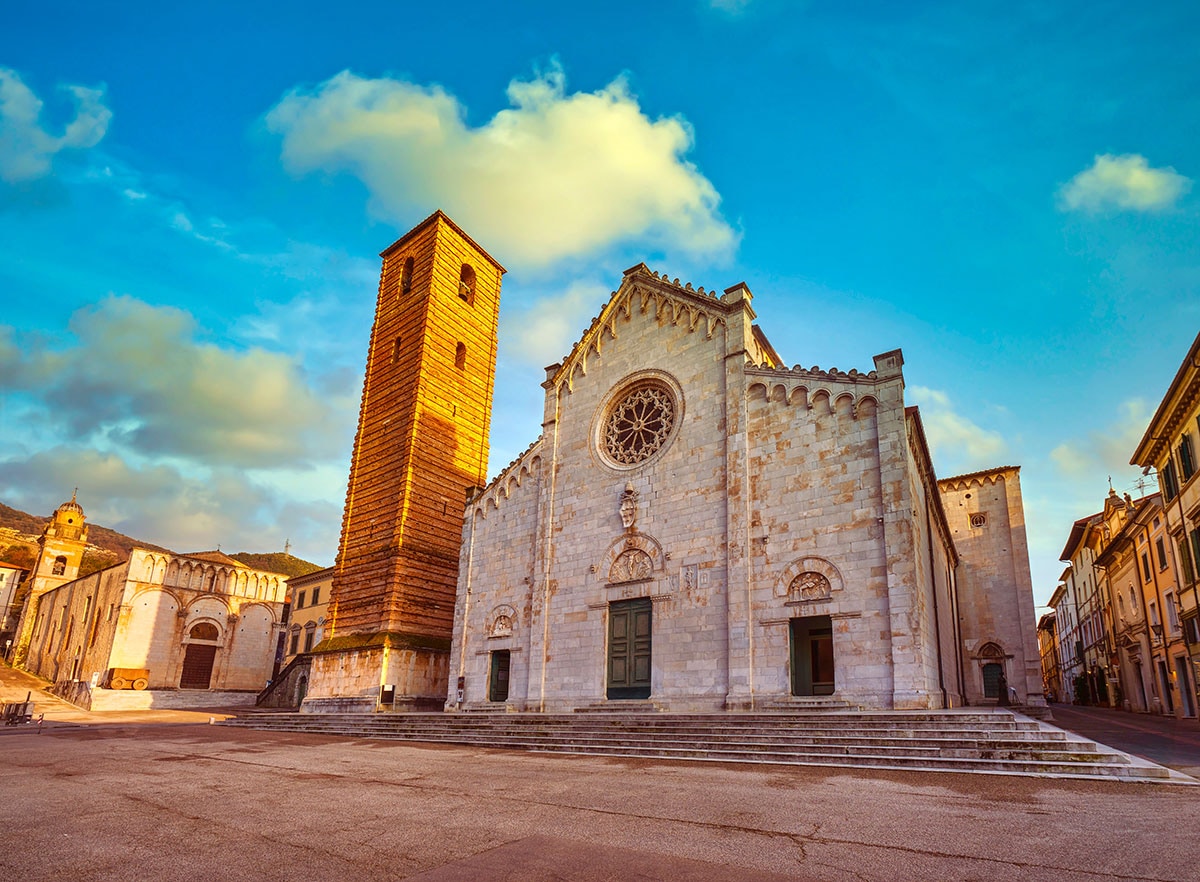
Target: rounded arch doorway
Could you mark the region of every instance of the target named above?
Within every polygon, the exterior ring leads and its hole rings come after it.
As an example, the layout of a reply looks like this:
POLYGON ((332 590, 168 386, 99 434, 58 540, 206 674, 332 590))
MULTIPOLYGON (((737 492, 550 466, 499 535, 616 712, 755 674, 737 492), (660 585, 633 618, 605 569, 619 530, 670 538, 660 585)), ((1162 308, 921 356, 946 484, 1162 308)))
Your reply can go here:
POLYGON ((199 622, 191 627, 185 640, 185 651, 179 688, 186 689, 209 689, 217 650, 220 645, 220 633, 218 627, 210 622, 199 622))

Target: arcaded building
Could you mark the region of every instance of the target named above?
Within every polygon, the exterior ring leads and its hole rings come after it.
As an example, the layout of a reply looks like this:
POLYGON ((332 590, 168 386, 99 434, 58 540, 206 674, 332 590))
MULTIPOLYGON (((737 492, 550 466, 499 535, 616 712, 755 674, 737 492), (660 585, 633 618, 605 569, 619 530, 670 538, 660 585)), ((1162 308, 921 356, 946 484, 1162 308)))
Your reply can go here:
POLYGON ((625 703, 682 712, 843 705, 882 709, 935 708, 995 703, 1003 692, 1022 704, 1044 703, 1018 469, 1006 467, 938 481, 916 408, 906 405, 901 351, 881 353, 867 371, 787 367, 756 324, 750 290, 737 284, 719 295, 672 281, 640 265, 633 267, 567 357, 546 370, 543 430, 530 447, 468 503, 463 531, 446 706, 555 712, 625 703))
POLYGON ((258 691, 270 678, 286 589, 286 576, 254 570, 218 551, 186 555, 135 548, 127 561, 79 578, 78 569, 85 530, 64 539, 62 526, 83 525, 83 510, 74 499, 59 508, 45 530, 37 571, 47 564, 54 583, 35 586, 22 611, 18 660, 23 668, 53 682, 59 690, 78 696, 71 684, 109 685, 114 669, 148 672, 116 685, 136 688, 258 691))

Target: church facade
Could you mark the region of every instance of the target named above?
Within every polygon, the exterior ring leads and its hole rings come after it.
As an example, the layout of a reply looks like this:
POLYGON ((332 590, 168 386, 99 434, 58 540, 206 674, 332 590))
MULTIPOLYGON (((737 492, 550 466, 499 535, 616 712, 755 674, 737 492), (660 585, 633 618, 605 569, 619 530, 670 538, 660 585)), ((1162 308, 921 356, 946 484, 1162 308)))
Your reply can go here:
POLYGON ((1008 466, 938 481, 917 411, 905 402, 901 350, 879 354, 868 371, 786 367, 757 324, 749 288, 738 284, 718 294, 671 281, 640 264, 626 272, 619 287, 563 362, 547 367, 542 432, 524 453, 469 499, 462 528, 446 708, 557 712, 622 704, 678 711, 740 710, 816 706, 917 709, 992 703, 1008 698, 1035 706, 1043 700, 1018 468, 1008 466))

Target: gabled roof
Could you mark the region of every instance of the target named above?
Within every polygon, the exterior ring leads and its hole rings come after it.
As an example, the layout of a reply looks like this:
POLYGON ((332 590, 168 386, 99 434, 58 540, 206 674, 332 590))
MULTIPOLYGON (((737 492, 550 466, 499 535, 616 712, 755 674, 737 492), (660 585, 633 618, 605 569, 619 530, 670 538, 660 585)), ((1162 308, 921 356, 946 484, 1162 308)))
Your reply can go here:
POLYGON ((672 282, 664 275, 652 271, 642 262, 624 271, 621 284, 590 323, 562 362, 547 367, 547 384, 555 384, 566 378, 570 387, 573 371, 581 367, 585 374, 588 356, 593 350, 599 354, 604 345, 604 333, 616 339, 616 318, 623 311, 628 317, 634 308, 631 302, 635 288, 642 292, 642 299, 637 308, 648 309, 653 301, 654 310, 669 309, 672 322, 686 322, 690 329, 697 329, 702 325, 707 336, 712 336, 717 326, 725 321, 725 317, 736 309, 747 309, 750 319, 754 318, 748 290, 743 298, 730 295, 746 287, 742 283, 726 290, 726 299, 676 279, 672 282))
POLYGON ((208 562, 215 563, 247 569, 252 569, 245 564, 229 556, 218 550, 188 553, 180 555, 186 557, 203 560, 208 562))

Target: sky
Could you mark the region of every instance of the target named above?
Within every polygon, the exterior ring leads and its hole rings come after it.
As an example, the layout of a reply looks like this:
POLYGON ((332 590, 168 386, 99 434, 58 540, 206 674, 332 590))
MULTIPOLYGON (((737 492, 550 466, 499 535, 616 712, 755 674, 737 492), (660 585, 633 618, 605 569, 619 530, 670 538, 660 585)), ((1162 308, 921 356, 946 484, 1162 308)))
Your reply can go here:
POLYGON ((46 516, 76 488, 89 520, 176 550, 284 550, 326 566, 336 552, 382 249, 441 207, 505 266, 489 474, 499 471, 540 432, 543 369, 567 352, 634 263, 712 290, 747 282, 763 329, 787 364, 869 370, 873 354, 903 348, 908 400, 919 405, 939 476, 1019 464, 1036 602, 1045 604, 1064 566, 1057 560, 1073 520, 1100 509, 1109 485, 1138 497, 1155 485, 1127 462, 1200 326, 1200 52, 1200 4, 1184 2, 787 2, 783 0, 664 0, 660 2, 258 3, 21 3, 6 11, 0 35, 0 502, 46 516))

